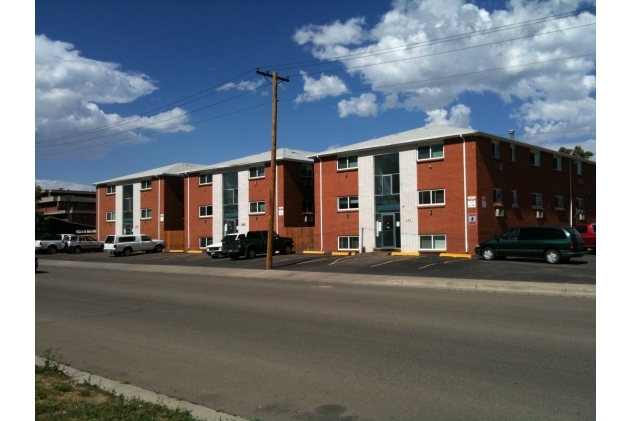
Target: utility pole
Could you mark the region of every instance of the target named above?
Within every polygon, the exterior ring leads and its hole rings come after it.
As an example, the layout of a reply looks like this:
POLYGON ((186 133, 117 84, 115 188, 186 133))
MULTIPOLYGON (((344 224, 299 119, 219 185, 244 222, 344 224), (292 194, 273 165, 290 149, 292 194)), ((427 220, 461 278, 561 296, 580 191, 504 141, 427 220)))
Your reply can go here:
POLYGON ((268 230, 266 264, 266 270, 272 269, 272 257, 274 253, 273 242, 273 233, 276 209, 275 207, 276 189, 276 153, 277 101, 277 88, 279 81, 289 82, 288 78, 279 77, 276 71, 271 74, 268 72, 262 72, 257 69, 256 73, 268 77, 272 77, 272 86, 273 90, 272 101, 272 123, 271 156, 271 174, 270 187, 268 219, 268 230))

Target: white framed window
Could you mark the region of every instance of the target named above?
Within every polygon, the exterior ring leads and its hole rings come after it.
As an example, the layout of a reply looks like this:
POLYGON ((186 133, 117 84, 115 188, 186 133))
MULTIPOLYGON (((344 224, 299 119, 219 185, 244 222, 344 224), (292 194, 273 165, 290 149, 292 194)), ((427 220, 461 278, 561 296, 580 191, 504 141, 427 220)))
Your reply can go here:
POLYGON ((257 178, 264 178, 265 176, 265 165, 260 165, 262 166, 252 167, 249 170, 249 177, 250 179, 257 178))
POLYGON ((213 184, 212 183, 212 175, 211 173, 208 173, 204 174, 200 174, 199 177, 199 185, 213 184))
POLYGON ((337 160, 337 169, 339 170, 357 168, 358 166, 358 156, 356 155, 350 155, 352 156, 339 157, 337 160))
POLYGON ((491 144, 491 156, 494 158, 499 158, 501 157, 500 152, 500 145, 499 141, 493 141, 491 144))
POLYGON ((502 204, 502 191, 503 190, 494 188, 493 190, 493 194, 492 199, 494 204, 502 204))
POLYGON ((205 248, 210 245, 213 244, 213 238, 211 237, 199 237, 199 248, 205 248))
POLYGON ((141 219, 151 219, 152 217, 152 209, 150 208, 144 208, 146 209, 141 209, 141 219))
POLYGON ((553 156, 553 169, 555 170, 562 171, 562 158, 558 156, 553 156))
POLYGON ((111 195, 116 193, 116 186, 106 186, 106 194, 111 195))
POLYGON ((564 206, 564 197, 562 196, 555 196, 555 209, 561 209, 561 210, 565 209, 564 206))
POLYGON ((201 205, 203 206, 199 206, 199 217, 209 217, 213 215, 213 205, 201 205))
POLYGON ((531 195, 532 207, 543 207, 543 205, 542 194, 538 193, 532 193, 531 195))
POLYGON ((106 222, 115 222, 116 218, 116 212, 114 211, 110 212, 106 212, 106 222))
POLYGON ((574 164, 575 174, 580 175, 582 175, 583 174, 582 169, 582 162, 575 162, 574 164))
POLYGON ((417 152, 417 160, 422 161, 420 160, 437 159, 444 158, 444 146, 442 142, 437 144, 427 145, 418 147, 417 152))
POLYGON ((418 206, 424 206, 441 204, 445 204, 445 189, 438 189, 436 190, 427 190, 418 192, 418 206))
POLYGON ((531 165, 540 167, 541 165, 541 156, 540 151, 531 150, 530 153, 530 163, 531 165))
POLYGON ((149 190, 151 189, 152 181, 150 180, 144 180, 142 181, 141 182, 141 190, 149 190))
POLYGON ((432 235, 419 235, 419 250, 438 250, 442 251, 446 250, 446 235, 442 234, 436 234, 432 235))
POLYGON ((516 146, 514 145, 510 145, 511 159, 512 162, 516 162, 516 146))
POLYGON ((518 192, 514 190, 511 191, 512 195, 512 206, 518 206, 518 192))
POLYGON ((254 202, 250 202, 249 204, 250 214, 260 214, 265 213, 265 201, 256 201, 254 202))
POLYGON ((309 164, 302 164, 302 176, 305 177, 312 178, 313 176, 313 165, 309 164))
POLYGON ((358 209, 359 207, 358 200, 358 196, 350 196, 346 197, 338 197, 338 210, 349 210, 358 209))
POLYGON ((341 250, 359 250, 359 236, 339 236, 338 239, 338 249, 341 250))
POLYGON ((575 205, 577 210, 580 211, 584 211, 584 199, 582 198, 576 198, 575 201, 575 205))

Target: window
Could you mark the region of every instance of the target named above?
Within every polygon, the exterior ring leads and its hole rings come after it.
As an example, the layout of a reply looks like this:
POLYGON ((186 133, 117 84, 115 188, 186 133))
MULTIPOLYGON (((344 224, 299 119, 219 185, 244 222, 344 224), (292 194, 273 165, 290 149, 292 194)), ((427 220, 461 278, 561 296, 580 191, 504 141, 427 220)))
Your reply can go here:
POLYGON ((532 206, 535 207, 543 207, 543 205, 542 194, 536 193, 532 193, 531 197, 532 199, 532 206))
POLYGON ((145 180, 141 182, 141 190, 150 190, 151 188, 151 180, 145 180))
POLYGON ((342 169, 346 169, 357 168, 358 166, 358 156, 356 155, 352 155, 354 156, 350 156, 342 157, 337 159, 337 168, 338 170, 342 169))
POLYGON ((205 248, 210 245, 213 244, 213 238, 211 237, 199 237, 199 248, 205 248))
POLYGON ((116 190, 116 186, 107 186, 106 189, 106 194, 115 194, 116 190))
POLYGON ((584 199, 580 198, 576 198, 575 201, 576 209, 579 211, 584 211, 584 199))
POLYGON ((303 201, 302 204, 302 211, 305 212, 313 212, 314 210, 314 203, 311 201, 303 201))
POLYGON ((502 193, 501 189, 495 189, 494 187, 493 192, 493 203, 496 204, 502 204, 502 193))
POLYGON ((418 205, 420 206, 441 204, 445 203, 445 189, 440 189, 438 190, 432 190, 420 191, 418 192, 419 200, 418 205))
POLYGON ((553 156, 553 169, 561 171, 562 169, 562 158, 557 156, 553 156))
POLYGON ((512 206, 518 206, 518 195, 517 191, 513 190, 512 191, 512 206))
POLYGON ((492 142, 491 145, 492 149, 491 152, 491 156, 495 158, 500 158, 500 146, 499 142, 492 142))
POLYGON ((254 214, 265 213, 265 201, 258 201, 254 202, 250 202, 250 214, 254 214))
POLYGON ((564 197, 562 196, 555 196, 555 209, 564 209, 564 197))
POLYGON ((249 177, 250 179, 255 178, 261 178, 265 177, 265 167, 263 166, 259 166, 255 167, 251 167, 249 170, 249 177))
POLYGON ((114 222, 116 219, 116 213, 115 211, 113 212, 106 212, 106 221, 109 222, 114 222))
POLYGON ((302 164, 302 176, 312 178, 313 176, 313 165, 307 164, 302 164))
POLYGON ((399 174, 388 174, 386 175, 375 175, 375 196, 386 195, 399 195, 399 174))
POLYGON ((357 209, 359 208, 358 201, 358 196, 350 196, 348 197, 339 197, 338 200, 338 210, 346 210, 357 209))
POLYGON ((418 160, 435 159, 444 158, 444 147, 442 143, 436 144, 418 147, 418 151, 417 158, 418 160))
POLYGON ((338 237, 338 249, 341 250, 359 250, 359 236, 342 236, 338 237))
POLYGON ((574 164, 575 174, 580 175, 582 175, 582 162, 575 162, 574 164))
POLYGON ((446 235, 441 234, 441 235, 419 235, 420 243, 420 247, 419 245, 420 250, 446 250, 446 235))
POLYGON ((213 206, 211 205, 203 205, 199 207, 199 216, 202 217, 209 217, 213 215, 213 206))
POLYGON ((516 162, 516 149, 515 145, 511 145, 510 147, 511 155, 511 160, 512 162, 516 162))
POLYGON ((541 156, 539 151, 535 151, 531 150, 530 155, 530 161, 531 165, 536 166, 541 166, 541 156))
POLYGON ((145 208, 147 209, 141 209, 141 219, 148 219, 152 218, 152 210, 149 208, 145 208))
POLYGON ((208 173, 209 174, 200 174, 199 179, 199 183, 200 185, 207 184, 211 184, 212 182, 212 174, 208 173))

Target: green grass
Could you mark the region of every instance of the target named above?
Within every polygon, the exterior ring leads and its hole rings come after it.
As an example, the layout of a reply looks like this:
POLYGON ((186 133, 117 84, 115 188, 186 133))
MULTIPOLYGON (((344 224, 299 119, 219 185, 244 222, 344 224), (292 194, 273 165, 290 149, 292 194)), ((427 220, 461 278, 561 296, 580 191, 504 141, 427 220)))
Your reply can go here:
POLYGON ((78 421, 199 421, 189 411, 180 409, 172 410, 163 405, 145 402, 136 398, 128 399, 110 392, 103 391, 97 387, 86 382, 80 383, 75 382, 60 370, 59 366, 51 358, 50 351, 44 356, 44 366, 35 366, 35 373, 36 378, 35 397, 36 420, 45 421, 51 420, 78 421))

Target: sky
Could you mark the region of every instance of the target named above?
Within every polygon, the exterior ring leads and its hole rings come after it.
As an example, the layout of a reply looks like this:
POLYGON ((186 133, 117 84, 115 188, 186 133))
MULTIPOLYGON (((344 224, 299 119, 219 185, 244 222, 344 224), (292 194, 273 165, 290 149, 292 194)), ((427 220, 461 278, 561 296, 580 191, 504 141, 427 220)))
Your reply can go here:
POLYGON ((467 1, 457 0, 387 1, 348 0, 307 2, 282 0, 180 1, 153 0, 115 1, 39 0, 35 2, 35 183, 45 188, 94 189, 93 183, 175 163, 212 164, 270 150, 271 144, 271 82, 256 69, 290 79, 278 87, 278 146, 317 152, 433 124, 453 125, 506 137, 513 128, 517 140, 553 149, 578 145, 596 154, 596 10, 594 1, 467 1))

